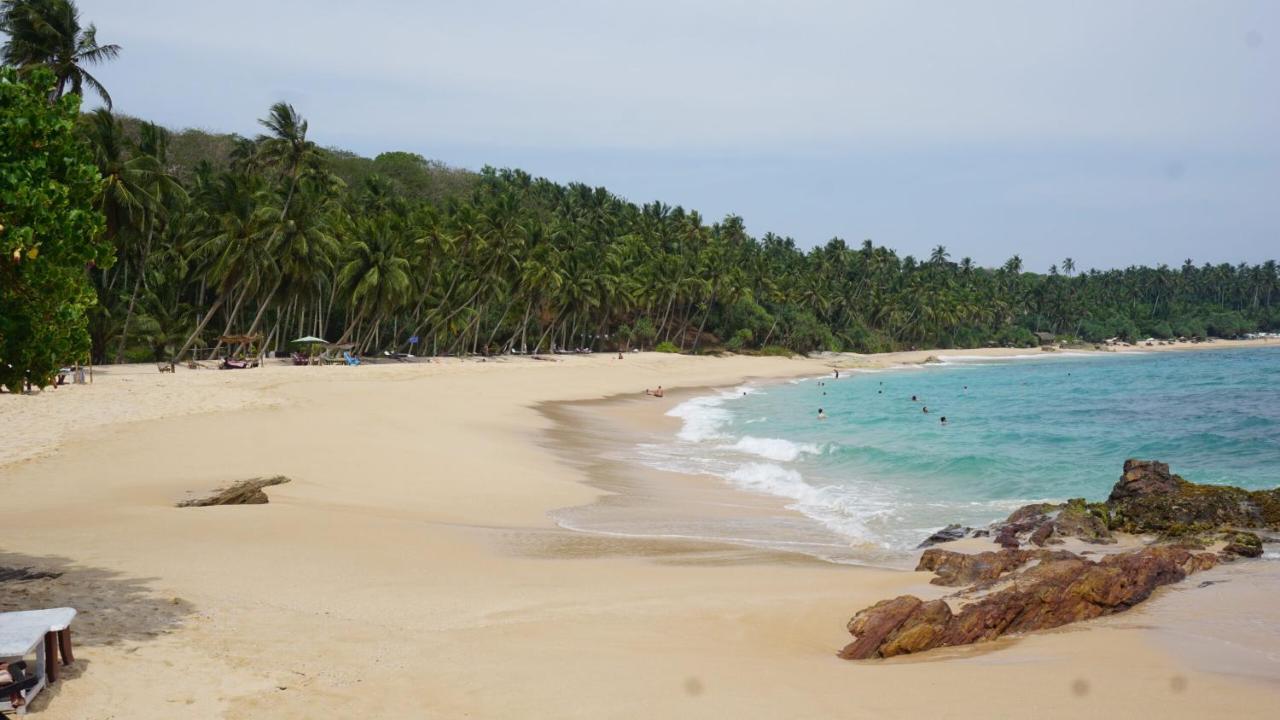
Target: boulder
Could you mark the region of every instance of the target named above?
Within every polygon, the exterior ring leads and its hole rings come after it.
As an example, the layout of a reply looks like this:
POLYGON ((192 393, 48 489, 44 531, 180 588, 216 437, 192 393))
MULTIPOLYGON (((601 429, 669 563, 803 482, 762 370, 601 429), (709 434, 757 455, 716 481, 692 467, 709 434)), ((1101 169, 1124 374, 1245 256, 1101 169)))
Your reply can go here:
POLYGON ((1007 577, 1012 581, 964 605, 957 613, 943 600, 925 602, 913 596, 900 596, 857 612, 847 626, 855 640, 839 653, 845 659, 878 658, 925 651, 933 648, 985 642, 1007 634, 1045 629, 1124 611, 1147 598, 1156 587, 1182 580, 1189 573, 1213 567, 1218 558, 1210 553, 1197 553, 1170 546, 1153 546, 1092 561, 1064 551, 1045 554, 1038 563, 1007 577))
POLYGON ((283 476, 277 476, 269 478, 257 478, 240 481, 221 489, 206 497, 189 499, 178 503, 177 507, 202 507, 222 505, 266 504, 270 500, 262 488, 290 482, 290 478, 283 476))
POLYGON ((1112 536, 1104 519, 1109 515, 1106 508, 1099 503, 1092 507, 1082 498, 1068 501, 1053 520, 1054 534, 1061 537, 1071 537, 1080 539, 1086 542, 1100 544, 1111 544, 1116 542, 1112 536))
POLYGON ((1253 558, 1261 557, 1263 553, 1263 540, 1257 534, 1250 532, 1235 531, 1226 533, 1223 538, 1227 543, 1220 552, 1228 559, 1232 559, 1236 556, 1240 557, 1253 558))
POLYGON ((1112 517, 1111 528, 1133 533, 1154 533, 1173 538, 1200 533, 1213 532, 1226 527, 1256 528, 1275 530, 1280 529, 1280 488, 1253 491, 1231 486, 1190 483, 1174 474, 1172 486, 1162 486, 1160 490, 1133 495, 1124 490, 1116 500, 1117 492, 1126 481, 1122 478, 1108 503, 1112 517))
POLYGON ((937 576, 930 581, 934 585, 949 586, 969 585, 979 581, 993 579, 1022 565, 1032 554, 1028 551, 1006 549, 999 551, 990 551, 973 554, 960 553, 938 548, 931 548, 923 553, 916 568, 917 571, 932 571, 937 576))
POLYGON ((1113 488, 1107 503, 1114 503, 1135 497, 1153 494, 1167 493, 1175 491, 1181 479, 1170 474, 1169 467, 1165 462, 1129 459, 1124 462, 1122 477, 1113 488))
POLYGON ((972 528, 962 526, 958 524, 951 524, 932 534, 918 545, 917 549, 927 548, 934 545, 962 539, 972 532, 972 528))

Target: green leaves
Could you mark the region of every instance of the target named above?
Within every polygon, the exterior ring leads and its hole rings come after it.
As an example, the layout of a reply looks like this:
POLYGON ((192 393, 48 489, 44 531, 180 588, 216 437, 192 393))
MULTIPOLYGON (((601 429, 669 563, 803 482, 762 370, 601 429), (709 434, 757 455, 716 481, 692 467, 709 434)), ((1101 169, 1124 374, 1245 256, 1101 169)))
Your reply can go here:
POLYGON ((38 386, 48 385, 61 365, 87 359, 89 343, 85 310, 96 302, 96 295, 86 275, 85 266, 108 267, 114 259, 110 245, 101 239, 104 220, 93 204, 102 182, 85 148, 73 134, 79 99, 48 103, 56 81, 52 73, 41 68, 22 77, 13 69, 0 67, 0 169, 0 257, 0 385, 18 392, 26 381, 38 386))

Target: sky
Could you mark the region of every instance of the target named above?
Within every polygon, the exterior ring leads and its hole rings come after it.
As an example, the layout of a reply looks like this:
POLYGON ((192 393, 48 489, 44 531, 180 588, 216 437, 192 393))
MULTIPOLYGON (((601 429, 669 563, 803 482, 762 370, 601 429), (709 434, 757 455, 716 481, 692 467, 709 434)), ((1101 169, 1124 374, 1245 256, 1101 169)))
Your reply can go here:
POLYGON ((660 201, 700 211, 708 221, 739 214, 756 237, 772 230, 808 248, 839 236, 854 246, 866 239, 918 257, 943 244, 953 256, 995 266, 1017 252, 1028 269, 1041 271, 1069 256, 1082 268, 1197 261, 1247 263, 1280 257, 1280 2, 1272 0, 874 1, 686 0, 682 2, 319 0, 78 0, 83 19, 97 24, 99 41, 123 45, 120 59, 92 70, 111 92, 117 110, 165 124, 253 135, 271 102, 286 100, 309 120, 312 140, 367 155, 403 149, 461 167, 516 167, 553 180, 601 185, 634 202, 660 201))

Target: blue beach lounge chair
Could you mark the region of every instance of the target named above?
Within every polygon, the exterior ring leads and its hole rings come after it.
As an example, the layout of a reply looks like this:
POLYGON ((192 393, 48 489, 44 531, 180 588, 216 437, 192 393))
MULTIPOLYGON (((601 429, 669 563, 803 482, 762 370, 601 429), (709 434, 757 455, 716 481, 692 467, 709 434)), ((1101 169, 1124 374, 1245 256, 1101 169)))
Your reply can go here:
POLYGON ((354 356, 348 351, 343 351, 343 357, 345 361, 348 366, 356 366, 360 365, 360 359, 354 356))

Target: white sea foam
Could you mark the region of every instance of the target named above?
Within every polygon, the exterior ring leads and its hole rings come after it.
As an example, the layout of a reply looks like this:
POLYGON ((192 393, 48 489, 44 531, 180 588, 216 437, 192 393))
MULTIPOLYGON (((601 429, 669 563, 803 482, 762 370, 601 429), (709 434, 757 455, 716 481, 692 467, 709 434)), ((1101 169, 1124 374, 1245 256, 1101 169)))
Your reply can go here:
POLYGON ((701 442, 714 439, 722 439, 727 437, 722 431, 723 426, 731 419, 730 413, 722 406, 726 400, 753 393, 754 389, 747 385, 713 395, 693 398, 678 405, 665 414, 679 418, 684 422, 678 434, 679 438, 687 442, 701 442))
POLYGON ((1097 357, 1098 353, 1070 352, 1063 352, 1042 352, 1030 354, 1019 354, 1000 356, 976 355, 940 355, 935 365, 962 364, 998 364, 1002 361, 1051 359, 1067 357, 1097 357))
POLYGON ((776 461, 789 462, 794 461, 804 454, 818 455, 822 452, 820 447, 811 443, 797 443, 779 438, 762 438, 747 435, 741 438, 735 443, 731 445, 722 446, 722 449, 729 449, 757 456, 776 461))

